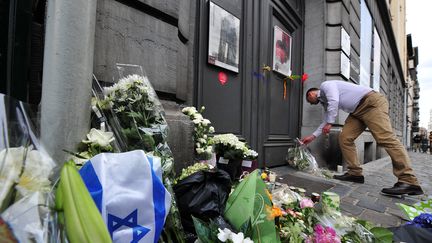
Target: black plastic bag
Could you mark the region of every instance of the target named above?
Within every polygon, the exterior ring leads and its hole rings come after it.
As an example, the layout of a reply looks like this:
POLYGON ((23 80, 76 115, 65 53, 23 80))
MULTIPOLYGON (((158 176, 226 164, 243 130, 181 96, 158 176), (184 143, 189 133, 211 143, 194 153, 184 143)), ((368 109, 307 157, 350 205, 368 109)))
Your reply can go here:
POLYGON ((422 228, 410 225, 404 225, 402 226, 389 228, 389 230, 393 232, 393 241, 396 242, 408 242, 423 243, 427 243, 431 242, 432 238, 432 229, 430 228, 422 228))
POLYGON ((210 171, 199 171, 180 181, 173 188, 175 193, 183 227, 188 232, 195 234, 194 224, 191 215, 205 221, 216 218, 223 215, 225 207, 231 188, 231 180, 229 174, 222 170, 210 171))

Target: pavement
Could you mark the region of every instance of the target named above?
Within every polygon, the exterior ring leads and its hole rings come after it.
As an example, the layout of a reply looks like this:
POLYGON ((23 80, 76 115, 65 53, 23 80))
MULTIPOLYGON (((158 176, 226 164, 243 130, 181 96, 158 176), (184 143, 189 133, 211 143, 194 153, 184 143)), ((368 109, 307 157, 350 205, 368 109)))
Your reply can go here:
POLYGON ((398 181, 392 172, 392 166, 390 157, 386 157, 378 160, 372 161, 363 165, 363 173, 365 177, 365 183, 361 184, 317 177, 313 175, 295 170, 287 165, 270 169, 278 174, 278 181, 293 186, 304 188, 309 194, 313 192, 320 193, 324 191, 331 191, 339 194, 341 201, 341 210, 343 214, 370 221, 383 227, 391 227, 398 226, 407 222, 407 218, 398 207, 395 203, 402 203, 410 205, 420 201, 427 200, 428 196, 432 194, 432 155, 427 153, 409 152, 409 155, 412 161, 412 166, 425 194, 420 196, 409 196, 402 198, 386 196, 380 194, 381 189, 385 187, 390 187, 398 181))

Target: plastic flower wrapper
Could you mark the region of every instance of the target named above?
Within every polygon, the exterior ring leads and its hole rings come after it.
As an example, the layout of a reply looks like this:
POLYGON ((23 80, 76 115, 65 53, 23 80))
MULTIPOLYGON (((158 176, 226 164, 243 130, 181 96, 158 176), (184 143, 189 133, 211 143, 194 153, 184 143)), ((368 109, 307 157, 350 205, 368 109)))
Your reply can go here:
POLYGON ((315 158, 307 148, 308 147, 304 146, 297 138, 297 141, 296 146, 289 148, 287 154, 286 159, 289 165, 301 171, 302 171, 321 177, 325 177, 321 172, 317 162, 315 158))
POLYGON ((15 235, 23 242, 48 242, 48 228, 56 225, 56 221, 51 217, 56 213, 51 210, 51 205, 48 200, 54 196, 50 190, 52 186, 55 163, 45 151, 40 143, 37 129, 35 129, 37 122, 36 116, 29 105, 4 95, 0 94, 0 131, 2 131, 2 139, 0 143, 0 212, 4 220, 11 225, 15 235), (13 224, 16 220, 21 217, 21 214, 28 211, 30 215, 20 218, 28 223, 13 224), (32 222, 38 222, 39 224, 33 226, 32 222), (39 237, 33 237, 36 233, 39 237), (36 212, 38 213, 30 213, 30 211, 36 212))
POLYGON ((13 230, 14 234, 20 242, 55 242, 56 234, 56 225, 54 217, 55 213, 51 211, 50 207, 53 207, 53 203, 46 193, 38 192, 34 192, 28 194, 12 205, 2 213, 3 219, 7 221, 13 230))
POLYGON ((212 139, 210 135, 214 133, 214 127, 211 126, 210 120, 206 119, 201 115, 205 109, 203 105, 199 111, 194 107, 186 107, 181 110, 186 115, 193 121, 194 125, 194 130, 195 152, 196 156, 198 160, 207 160, 211 159, 213 152, 213 143, 212 139))
POLYGON ((357 220, 354 218, 339 214, 329 215, 328 213, 324 215, 317 215, 317 219, 322 226, 329 227, 333 228, 338 236, 342 237, 342 242, 368 243, 376 242, 377 237, 371 232, 375 231, 379 239, 388 239, 389 235, 389 231, 383 228, 375 227, 371 225, 365 221, 357 220))
POLYGON ((299 194, 289 189, 288 185, 284 184, 282 184, 282 186, 272 191, 272 200, 273 204, 279 207, 282 207, 282 205, 290 205, 294 203, 299 202, 302 198, 299 194))

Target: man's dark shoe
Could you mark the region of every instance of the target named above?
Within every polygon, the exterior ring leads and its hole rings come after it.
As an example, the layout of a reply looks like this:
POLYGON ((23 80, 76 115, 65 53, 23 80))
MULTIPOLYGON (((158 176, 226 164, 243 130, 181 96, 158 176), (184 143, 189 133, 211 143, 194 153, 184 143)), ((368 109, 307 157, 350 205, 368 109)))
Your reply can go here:
POLYGON ((342 175, 334 175, 333 178, 339 180, 345 181, 349 181, 357 183, 364 183, 364 176, 359 176, 351 175, 347 173, 346 173, 342 175))
POLYGON ((402 195, 406 194, 411 195, 420 195, 424 194, 424 193, 421 187, 416 185, 412 185, 405 183, 401 182, 397 182, 393 187, 389 188, 383 188, 381 192, 386 194, 395 195, 402 195))

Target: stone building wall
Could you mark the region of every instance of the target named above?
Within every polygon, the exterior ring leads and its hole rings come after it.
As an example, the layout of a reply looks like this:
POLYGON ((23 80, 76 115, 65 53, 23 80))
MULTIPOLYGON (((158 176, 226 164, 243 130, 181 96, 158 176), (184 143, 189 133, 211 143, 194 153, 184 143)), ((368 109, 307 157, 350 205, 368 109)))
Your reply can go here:
MULTIPOLYGON (((334 79, 360 84, 361 30, 361 0, 315 0, 306 2, 305 31, 305 72, 310 73, 310 79, 305 88, 304 93, 311 87, 318 87, 323 81, 334 79), (343 50, 343 43, 341 42, 342 28, 348 33, 351 48, 343 50)), ((389 11, 385 2, 372 1, 366 0, 372 19, 373 25, 376 29, 381 41, 380 56, 380 64, 379 91, 388 97, 390 109, 389 113, 394 129, 398 137, 402 138, 404 112, 404 89, 405 83, 400 59, 389 16, 389 11)), ((338 136, 348 114, 341 111, 329 136, 322 136, 310 146, 315 153, 320 164, 334 167, 338 164, 343 164, 338 144, 338 136)), ((385 152, 377 146, 370 132, 366 131, 356 140, 358 154, 361 164, 384 156, 385 152)), ((314 131, 321 121, 321 107, 312 107, 305 102, 303 109, 303 119, 302 134, 306 135, 314 131)))

